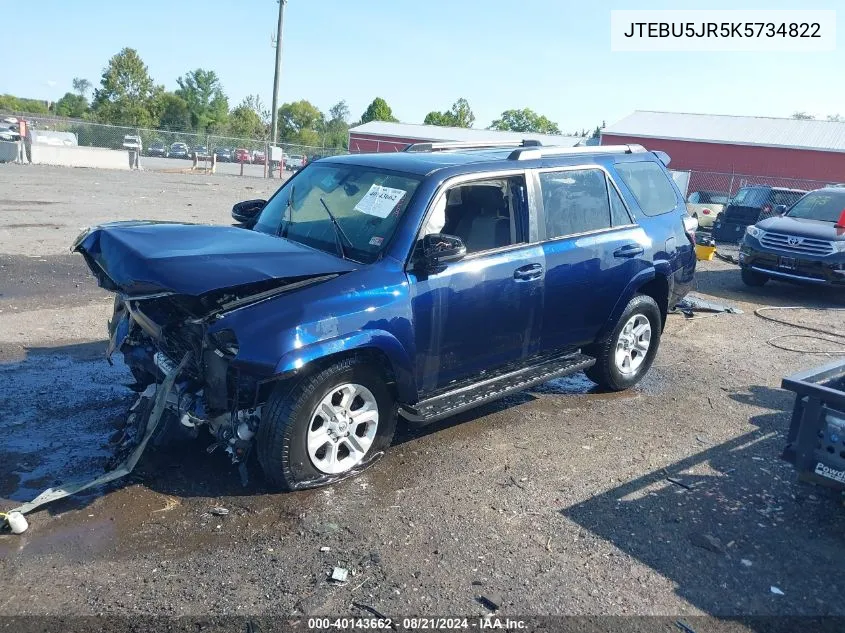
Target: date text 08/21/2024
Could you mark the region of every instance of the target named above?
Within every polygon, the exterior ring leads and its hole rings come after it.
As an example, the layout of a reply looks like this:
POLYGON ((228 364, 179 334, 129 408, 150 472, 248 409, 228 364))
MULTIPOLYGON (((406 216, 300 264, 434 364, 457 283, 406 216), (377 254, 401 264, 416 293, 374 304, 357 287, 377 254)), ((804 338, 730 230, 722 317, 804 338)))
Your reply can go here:
MULTIPOLYGON (((401 622, 401 630, 455 630, 478 629, 523 630, 528 626, 524 620, 487 616, 472 618, 461 617, 449 618, 427 618, 423 617, 403 618, 401 622)), ((309 618, 307 622, 308 629, 316 631, 345 630, 380 630, 397 629, 401 621, 395 621, 391 618, 309 618)))

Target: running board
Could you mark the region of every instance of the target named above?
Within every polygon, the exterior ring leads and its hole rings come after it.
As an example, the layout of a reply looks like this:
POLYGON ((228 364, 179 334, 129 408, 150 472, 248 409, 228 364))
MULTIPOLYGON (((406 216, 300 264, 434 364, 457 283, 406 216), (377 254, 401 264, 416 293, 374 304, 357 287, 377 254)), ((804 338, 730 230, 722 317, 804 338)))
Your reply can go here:
POLYGON ((434 422, 527 388, 589 368, 596 363, 594 358, 581 354, 574 355, 523 368, 506 374, 489 378, 419 402, 412 406, 405 406, 400 409, 401 415, 409 421, 420 425, 434 422))

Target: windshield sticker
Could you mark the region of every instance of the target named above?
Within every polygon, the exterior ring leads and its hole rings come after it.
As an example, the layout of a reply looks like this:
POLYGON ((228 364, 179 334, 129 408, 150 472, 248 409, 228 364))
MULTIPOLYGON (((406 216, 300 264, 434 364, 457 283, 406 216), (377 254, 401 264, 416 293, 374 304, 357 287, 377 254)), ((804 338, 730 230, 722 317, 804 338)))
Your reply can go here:
POLYGON ((384 238, 379 236, 375 236, 370 239, 369 244, 369 245, 376 246, 380 246, 383 242, 384 238))
POLYGON ((354 209, 366 214, 375 216, 383 219, 387 217, 397 206, 406 193, 405 190, 381 186, 374 183, 369 190, 356 205, 354 209))

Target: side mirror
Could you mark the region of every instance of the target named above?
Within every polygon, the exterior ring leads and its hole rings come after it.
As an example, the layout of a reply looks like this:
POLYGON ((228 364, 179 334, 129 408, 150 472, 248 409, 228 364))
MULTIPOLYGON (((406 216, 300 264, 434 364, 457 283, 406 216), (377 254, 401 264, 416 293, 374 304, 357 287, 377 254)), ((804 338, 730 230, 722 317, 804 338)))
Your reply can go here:
POLYGON ((421 241, 421 262, 427 270, 436 270, 440 268, 445 264, 463 259, 466 255, 466 248, 461 239, 455 236, 444 234, 430 234, 423 237, 421 241))
POLYGON ((787 210, 787 206, 783 204, 780 204, 775 206, 774 211, 775 215, 779 216, 783 216, 785 214, 787 210))
POLYGON ((266 200, 251 200, 240 202, 234 205, 232 209, 232 216, 235 221, 247 228, 251 229, 256 223, 261 212, 266 204, 266 200))

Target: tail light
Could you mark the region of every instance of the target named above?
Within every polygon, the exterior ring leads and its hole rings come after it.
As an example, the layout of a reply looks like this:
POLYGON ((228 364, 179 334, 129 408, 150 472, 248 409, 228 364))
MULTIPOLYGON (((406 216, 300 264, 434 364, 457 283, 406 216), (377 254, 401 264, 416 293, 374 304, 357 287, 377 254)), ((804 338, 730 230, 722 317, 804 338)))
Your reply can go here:
POLYGON ((698 222, 695 218, 688 216, 684 216, 683 221, 684 231, 688 239, 693 247, 694 247, 696 243, 695 238, 695 232, 698 227, 698 222))
POLYGON ((707 215, 711 214, 711 210, 707 208, 703 208, 705 209, 702 209, 702 214, 707 215))
POLYGON ((845 210, 844 208, 838 220, 835 225, 835 228, 840 229, 845 229, 845 210))

